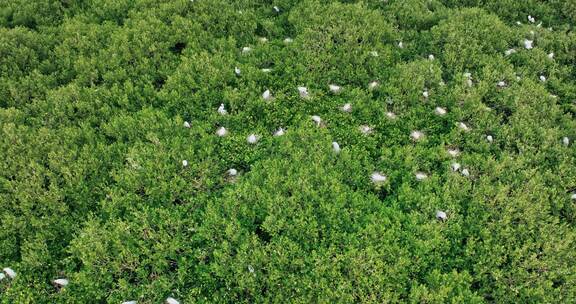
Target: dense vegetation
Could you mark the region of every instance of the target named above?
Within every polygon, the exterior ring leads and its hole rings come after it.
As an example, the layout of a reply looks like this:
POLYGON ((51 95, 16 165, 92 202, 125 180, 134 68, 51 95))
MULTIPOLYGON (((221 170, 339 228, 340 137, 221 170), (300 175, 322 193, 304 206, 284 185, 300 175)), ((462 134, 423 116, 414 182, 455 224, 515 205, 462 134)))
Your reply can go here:
POLYGON ((0 268, 11 268, 0 277, 0 303, 119 303, 133 299, 141 303, 161 303, 171 296, 183 303, 398 303, 572 303, 576 297, 576 45, 576 0, 394 0, 382 1, 272 0, 59 0, 0 0, 0 268), (387 180, 375 184, 371 180, 372 172, 380 172, 387 180), (226 137, 215 134, 219 127, 227 128, 226 137), (437 211, 445 211, 446 219, 437 219, 437 211), (282 126, 285 135, 272 136, 282 126), (336 153, 331 142, 337 142, 341 151, 336 153), (273 98, 262 98, 267 89, 273 98))

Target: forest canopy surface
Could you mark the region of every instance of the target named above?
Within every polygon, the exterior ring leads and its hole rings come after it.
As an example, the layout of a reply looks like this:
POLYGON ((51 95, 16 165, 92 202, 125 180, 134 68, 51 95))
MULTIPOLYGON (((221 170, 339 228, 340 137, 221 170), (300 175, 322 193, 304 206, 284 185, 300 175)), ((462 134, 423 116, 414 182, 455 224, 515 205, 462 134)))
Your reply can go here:
POLYGON ((161 303, 170 298, 186 303, 575 303, 576 287, 576 0, 389 0, 385 1, 265 0, 0 0, 0 263, 0 303, 161 303))

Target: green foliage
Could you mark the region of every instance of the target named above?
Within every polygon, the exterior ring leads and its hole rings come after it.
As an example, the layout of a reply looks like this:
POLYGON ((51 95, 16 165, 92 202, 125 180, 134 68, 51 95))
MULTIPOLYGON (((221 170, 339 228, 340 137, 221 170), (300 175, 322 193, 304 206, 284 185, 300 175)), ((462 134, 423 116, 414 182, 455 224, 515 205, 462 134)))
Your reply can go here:
POLYGON ((169 295, 186 303, 571 303, 576 296, 576 201, 570 198, 576 191, 576 36, 573 32, 575 1, 449 1, 339 1, 317 0, 239 1, 189 0, 165 1, 139 0, 11 1, 0 2, 0 159, 0 268, 11 267, 18 277, 0 279, 0 303, 118 303, 134 299, 141 303, 162 303, 169 295), (374 185, 369 178, 376 170, 387 176, 386 182, 374 185), (69 286, 57 287, 52 283, 55 278, 68 278, 69 286), (308 87, 309 98, 299 96, 297 86, 308 87), (230 132, 222 138, 214 133, 221 126, 230 132), (446 211, 447 220, 436 220, 436 211, 446 211), (259 142, 247 144, 247 135, 256 134, 259 142), (328 84, 341 85, 341 92, 330 92, 328 84), (268 89, 274 98, 266 102, 261 94, 268 89), (524 39, 533 40, 534 49, 525 49, 524 39), (416 129, 424 137, 415 141, 410 135, 416 129), (317 126, 310 115, 319 115, 323 121, 317 126), (449 156, 447 149, 459 149, 459 156, 449 156), (342 148, 338 154, 332 150, 334 140, 342 148), (424 180, 415 179, 417 171, 427 174, 424 180), (353 105, 350 112, 340 110, 345 103, 353 105), (444 115, 435 114, 436 107, 447 109, 444 115), (282 126, 286 135, 271 135, 282 126), (456 172, 450 168, 456 161, 462 167, 456 172), (228 114, 216 112, 223 103, 228 114), (361 125, 371 128, 368 134, 361 132, 361 125))

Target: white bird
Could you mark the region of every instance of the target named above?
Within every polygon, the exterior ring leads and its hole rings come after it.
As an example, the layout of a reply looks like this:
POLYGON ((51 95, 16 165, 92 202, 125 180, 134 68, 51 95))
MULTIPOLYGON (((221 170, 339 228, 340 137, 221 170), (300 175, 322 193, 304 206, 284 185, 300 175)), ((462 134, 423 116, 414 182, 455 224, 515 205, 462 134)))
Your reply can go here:
POLYGON ((182 166, 185 167, 189 166, 188 165, 188 161, 187 160, 183 160, 182 162, 182 166))
POLYGON ((379 56, 377 51, 372 51, 371 50, 370 55, 374 57, 378 57, 379 56))
POLYGON ((488 135, 487 134, 486 139, 489 143, 492 143, 493 141, 493 136, 492 135, 488 135))
POLYGON ((335 153, 339 153, 341 150, 341 149, 338 143, 334 141, 333 143, 332 141, 332 146, 333 150, 335 153))
POLYGON ((12 269, 8 267, 4 268, 3 267, 3 272, 6 273, 6 274, 10 279, 14 279, 17 275, 15 271, 12 269))
POLYGON ((428 177, 427 174, 426 174, 422 172, 419 172, 415 173, 415 178, 419 181, 421 181, 427 178, 428 177))
POLYGON ((272 69, 268 68, 262 68, 261 71, 265 73, 268 73, 272 71, 272 69))
POLYGON ((576 200, 576 193, 573 193, 571 196, 572 201, 573 200, 576 200))
POLYGON ((236 67, 235 66, 234 71, 237 76, 240 76, 241 72, 240 68, 236 67))
POLYGON ((123 304, 137 304, 137 301, 131 300, 132 301, 127 301, 120 303, 123 304))
POLYGON ((428 98, 429 97, 429 93, 428 90, 424 90, 422 94, 424 98, 428 98))
POLYGON ((352 111, 352 107, 350 103, 345 103, 347 104, 344 104, 341 108, 342 111, 348 113, 350 113, 352 111))
POLYGON ((504 50, 504 55, 509 56, 515 53, 516 53, 516 49, 509 49, 505 51, 504 50))
POLYGON ((242 53, 246 54, 247 53, 251 52, 253 50, 249 47, 243 47, 242 49, 242 53))
POLYGON ((225 127, 221 127, 217 129, 216 134, 221 137, 225 136, 229 133, 228 132, 225 127))
POLYGON ((386 112, 386 116, 390 119, 396 119, 397 117, 395 113, 391 112, 386 112))
POLYGON ((285 134, 285 130, 281 127, 277 129, 273 135, 274 136, 279 137, 277 136, 281 136, 285 134))
POLYGON ((498 87, 502 87, 501 88, 506 86, 506 82, 504 81, 499 81, 497 84, 498 87))
POLYGON ((464 168, 461 173, 463 176, 468 177, 470 174, 469 170, 465 168, 464 168))
POLYGON ((376 184, 379 184, 385 182, 387 179, 387 177, 379 172, 373 172, 371 176, 371 181, 376 184))
POLYGON ((442 116, 446 114, 447 113, 446 109, 445 109, 441 107, 436 107, 435 110, 435 114, 440 115, 438 116, 442 116))
POLYGON ((438 220, 442 220, 443 221, 447 219, 447 214, 443 211, 438 210, 437 212, 436 210, 436 217, 438 220))
POLYGON ((519 25, 523 24, 519 21, 516 21, 517 26, 518 25, 519 25))
POLYGON ((463 76, 466 78, 471 78, 471 73, 470 72, 466 72, 462 74, 464 75, 463 76))
POLYGON ((237 175, 237 173, 238 173, 236 169, 232 168, 228 170, 227 169, 227 173, 229 176, 233 176, 232 177, 237 175))
POLYGON ((465 131, 469 131, 471 129, 463 122, 459 122, 458 125, 459 128, 465 131))
POLYGON ((165 304, 178 304, 181 303, 177 300, 171 297, 168 297, 165 302, 167 303, 165 304))
POLYGON ((528 15, 528 21, 531 23, 535 23, 535 18, 530 15, 528 15))
POLYGON ((459 149, 455 148, 449 148, 448 150, 447 148, 447 153, 451 156, 453 157, 457 157, 460 153, 459 149))
POLYGON ((259 138, 258 136, 254 134, 250 134, 247 138, 247 142, 250 144, 256 144, 258 142, 259 138))
POLYGON ((183 126, 186 128, 190 128, 191 126, 189 122, 188 121, 184 121, 183 126))
POLYGON ((342 88, 340 86, 332 84, 330 84, 329 87, 329 89, 332 93, 337 94, 341 92, 342 88))
POLYGON ((433 60, 435 59, 434 55, 430 54, 428 57, 428 59, 432 61, 433 60))
POLYGON ((523 43, 524 43, 524 47, 527 49, 532 49, 533 47, 533 40, 531 40, 525 39, 523 43))
POLYGON ((2 281, 6 276, 3 272, 0 272, 0 281, 2 281))
POLYGON ((361 132, 365 135, 371 134, 373 132, 373 128, 367 125, 361 125, 359 128, 361 132))
POLYGON ((225 105, 222 103, 219 107, 217 111, 218 111, 218 113, 222 115, 226 115, 227 113, 226 108, 225 110, 225 105))
POLYGON ((293 39, 288 37, 284 39, 284 43, 288 44, 293 42, 293 39))
POLYGON ((264 100, 269 101, 273 99, 272 95, 270 91, 270 89, 269 91, 268 89, 263 92, 262 97, 264 100))
POLYGON ((62 278, 58 279, 57 279, 53 281, 53 283, 61 287, 67 286, 69 283, 70 282, 66 279, 62 278))
POLYGON ((547 55, 549 59, 553 59, 554 57, 554 53, 552 52, 547 55))
POLYGON ((254 269, 252 265, 248 265, 248 270, 250 273, 254 273, 255 270, 254 269))
POLYGON ((545 82, 546 81, 546 77, 544 75, 540 75, 539 78, 541 82, 545 82))
POLYGON ((305 87, 297 87, 297 89, 299 93, 300 97, 304 99, 309 98, 309 94, 307 88, 305 87))
POLYGON ((259 40, 261 43, 265 43, 269 41, 268 40, 266 37, 260 37, 259 40))
POLYGON ((318 116, 317 115, 313 115, 312 117, 311 115, 311 119, 318 125, 316 126, 320 126, 321 122, 322 124, 322 119, 318 116))
POLYGON ((411 136, 412 140, 417 141, 423 138, 424 137, 424 133, 420 131, 416 130, 415 130, 410 133, 410 138, 411 136))
POLYGON ((280 11, 279 7, 278 6, 274 6, 273 8, 275 11, 275 12, 279 13, 280 11))
POLYGON ((373 89, 377 88, 379 86, 379 82, 375 81, 373 81, 369 83, 368 88, 372 90, 373 89))
POLYGON ((451 167, 452 171, 456 171, 455 172, 459 170, 461 167, 461 165, 459 163, 455 162, 451 164, 451 167))
POLYGON ((404 48, 403 42, 401 40, 398 44, 398 47, 402 49, 403 48, 404 48))
POLYGON ((563 137, 562 141, 565 146, 568 146, 570 143, 570 139, 567 137, 563 137))

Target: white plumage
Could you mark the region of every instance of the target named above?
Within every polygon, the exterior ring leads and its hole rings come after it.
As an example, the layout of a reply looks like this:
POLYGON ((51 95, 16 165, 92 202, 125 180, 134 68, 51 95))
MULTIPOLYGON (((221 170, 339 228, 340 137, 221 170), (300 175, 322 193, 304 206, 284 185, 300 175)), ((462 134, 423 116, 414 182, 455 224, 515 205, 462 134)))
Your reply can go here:
POLYGON ((533 40, 531 40, 525 39, 523 43, 524 43, 524 47, 527 49, 532 49, 533 47, 533 40))
POLYGON ((121 303, 123 304, 137 304, 137 301, 131 300, 132 301, 127 301, 121 303))
POLYGON ((276 136, 281 136, 285 134, 285 130, 281 127, 277 129, 273 135, 276 136))
POLYGON ((227 113, 226 108, 225 110, 225 106, 223 103, 221 104, 220 105, 217 111, 218 111, 218 113, 222 115, 226 115, 227 113))
POLYGON ((237 175, 238 173, 236 169, 232 168, 228 170, 227 169, 227 173, 229 176, 233 176, 232 177, 237 175))
POLYGON ((165 304, 179 304, 179 301, 175 299, 172 297, 168 297, 165 302, 167 303, 165 304))
POLYGON ((69 281, 68 280, 64 278, 59 278, 61 279, 57 279, 53 281, 53 283, 61 287, 67 286, 69 283, 69 281))
POLYGON ((456 171, 455 172, 459 170, 461 167, 461 165, 459 163, 455 162, 451 164, 451 167, 452 171, 456 171))
POLYGON ((435 59, 434 55, 432 54, 431 53, 428 57, 428 59, 432 61, 433 60, 435 59))
POLYGON ((307 88, 305 87, 299 86, 301 87, 297 87, 297 89, 299 93, 300 97, 305 99, 309 97, 309 94, 307 88))
POLYGON ((368 88, 370 89, 374 89, 378 87, 379 86, 379 82, 375 81, 373 81, 369 83, 368 88))
POLYGON ((492 143, 493 141, 493 136, 492 135, 488 135, 487 134, 486 139, 489 143, 492 143))
POLYGON ((546 81, 546 77, 544 75, 540 75, 539 78, 541 82, 545 82, 546 81))
POLYGON ((404 45, 402 41, 401 40, 398 44, 399 49, 400 48, 404 48, 404 45))
POLYGON ((373 128, 367 125, 361 125, 359 128, 361 132, 365 135, 371 134, 373 132, 373 128))
POLYGON ((570 143, 570 139, 567 137, 563 137, 562 141, 565 146, 568 146, 570 143))
POLYGON ((421 181, 427 178, 428 177, 426 173, 422 172, 418 172, 416 173, 415 174, 415 178, 419 181, 421 181))
POLYGON ((187 121, 186 120, 183 124, 184 127, 186 128, 190 128, 191 126, 189 122, 187 121))
POLYGON ((333 151, 336 153, 339 153, 341 151, 340 147, 338 143, 334 141, 335 142, 332 142, 333 151))
POLYGON ((464 131, 468 131, 471 129, 463 122, 459 122, 458 125, 458 127, 464 131))
POLYGON ((188 165, 188 161, 187 160, 183 160, 182 162, 182 166, 185 167, 189 166, 188 165))
POLYGON ((396 119, 397 117, 395 113, 391 112, 386 112, 386 116, 390 119, 396 119))
POLYGON ((237 66, 236 68, 235 66, 234 71, 237 76, 240 76, 241 72, 241 71, 237 66))
POLYGON ((242 49, 242 53, 246 54, 247 53, 251 52, 253 50, 249 47, 243 47, 242 49))
POLYGON ((464 168, 461 173, 463 176, 468 177, 470 174, 469 170, 466 168, 464 168))
POLYGON ((264 100, 269 101, 273 99, 272 95, 270 91, 270 89, 269 91, 268 89, 263 92, 262 97, 264 100))
POLYGON ((535 18, 530 15, 527 16, 529 22, 531 23, 535 23, 535 18))
POLYGON ((341 108, 342 111, 348 113, 352 111, 352 107, 350 103, 345 103, 347 104, 344 104, 341 108))
POLYGON ((379 172, 373 172, 371 176, 371 181, 376 184, 382 183, 386 181, 387 179, 387 177, 381 173, 379 172))
POLYGON ((256 144, 258 142, 259 138, 258 136, 254 134, 250 134, 247 138, 247 142, 250 144, 256 144))
POLYGON ((504 81, 499 81, 497 84, 498 87, 502 87, 501 88, 506 86, 506 82, 504 81))
POLYGON ((447 219, 447 214, 443 211, 438 210, 437 212, 436 210, 436 217, 438 220, 442 220, 443 221, 447 219))
POLYGON ((338 93, 343 89, 340 86, 332 84, 329 85, 329 89, 332 93, 336 94, 338 93))
POLYGON ((446 114, 447 112, 448 111, 444 108, 440 107, 436 107, 435 110, 435 114, 440 115, 438 116, 442 116, 446 114))
POLYGON ((17 275, 17 273, 12 269, 8 267, 4 268, 3 267, 3 272, 7 274, 6 275, 11 279, 14 279, 17 275))
POLYGON ((457 157, 460 153, 459 149, 455 148, 449 148, 448 150, 447 148, 447 153, 451 156, 453 157, 457 157))
POLYGON ((317 126, 321 126, 320 125, 322 122, 322 118, 321 120, 320 116, 316 115, 312 115, 311 118, 317 125, 317 126))
POLYGON ((226 136, 228 133, 227 129, 223 127, 221 127, 217 129, 216 134, 221 137, 226 136))
POLYGON ((284 39, 284 43, 288 44, 293 42, 293 39, 288 37, 284 39))
POLYGON ((412 140, 417 141, 423 138, 424 137, 424 133, 420 131, 416 130, 415 130, 410 133, 410 138, 411 136, 412 140))
POLYGON ((554 53, 552 52, 547 55, 549 59, 553 59, 554 57, 554 53))

